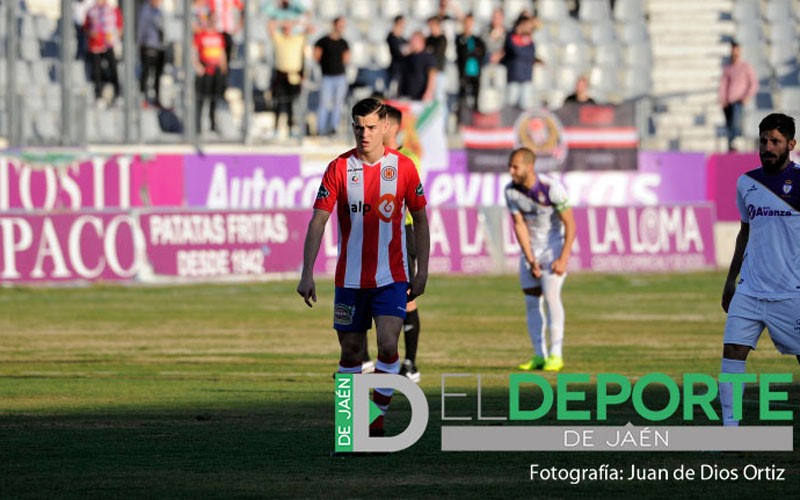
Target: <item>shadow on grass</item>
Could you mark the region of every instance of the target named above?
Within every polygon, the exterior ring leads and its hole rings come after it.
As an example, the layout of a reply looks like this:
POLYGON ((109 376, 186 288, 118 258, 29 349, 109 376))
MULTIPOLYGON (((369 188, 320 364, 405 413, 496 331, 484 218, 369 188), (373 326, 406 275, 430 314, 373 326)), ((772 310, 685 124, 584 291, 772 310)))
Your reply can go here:
MULTIPOLYGON (((333 390, 329 393, 307 392, 290 401, 260 401, 243 393, 241 405, 163 408, 89 409, 82 412, 45 415, 5 414, 0 417, 0 495, 4 498, 114 498, 121 497, 188 498, 225 498, 248 497, 273 498, 364 498, 380 496, 418 498, 502 498, 515 497, 562 498, 570 497, 611 498, 635 495, 640 498, 737 498, 752 494, 762 498, 783 498, 800 487, 800 457, 797 452, 753 452, 731 453, 695 452, 441 452, 441 393, 427 390, 431 416, 424 436, 408 450, 383 456, 330 458, 333 447, 333 390), (631 465, 673 471, 681 467, 695 469, 699 476, 693 481, 660 480, 648 481, 530 481, 530 464, 567 469, 598 468, 604 464, 629 472, 631 465), (742 470, 748 464, 759 468, 786 469, 782 480, 744 480, 742 470), (700 480, 700 468, 718 472, 718 479, 700 480), (722 471, 738 470, 739 480, 722 481, 722 471)), ((452 392, 465 392, 467 396, 446 409, 448 416, 472 416, 472 421, 451 424, 489 425, 476 420, 476 388, 453 387, 452 392)), ((507 415, 508 389, 491 387, 482 389, 482 414, 494 416, 507 415)), ((395 397, 386 428, 391 435, 401 432, 410 418, 409 403, 401 396, 395 397)), ((678 419, 650 423, 637 417, 629 405, 615 410, 602 425, 623 425, 629 420, 638 425, 679 425, 678 419)), ((645 396, 654 409, 666 405, 665 391, 655 390, 645 396)), ((789 385, 789 405, 797 413, 800 385, 789 385)), ((748 388, 745 418, 755 419, 756 404, 748 388)), ((524 425, 571 425, 549 416, 524 425)), ((590 408, 597 397, 589 387, 586 404, 576 404, 576 408, 590 408)), ((699 418, 695 425, 715 425, 699 418)), ((793 448, 800 449, 796 432, 793 448)))

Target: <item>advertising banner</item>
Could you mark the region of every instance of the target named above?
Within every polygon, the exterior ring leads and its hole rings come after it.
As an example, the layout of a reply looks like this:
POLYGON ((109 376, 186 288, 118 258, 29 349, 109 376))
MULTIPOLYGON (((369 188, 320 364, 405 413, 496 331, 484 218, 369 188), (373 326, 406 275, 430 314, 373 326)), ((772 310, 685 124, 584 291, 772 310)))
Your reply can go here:
POLYGON ((133 279, 139 271, 141 262, 137 248, 141 248, 137 220, 129 214, 121 212, 38 215, 0 215, 0 278, 5 283, 19 283, 43 281, 112 281, 133 279))
POLYGON ((721 222, 737 222, 741 220, 736 203, 736 183, 739 176, 746 172, 760 167, 761 163, 757 153, 728 153, 712 155, 708 158, 707 169, 707 199, 716 203, 717 220, 721 222))
POLYGON ((86 156, 33 159, 27 159, 22 157, 0 156, 0 212, 19 209, 24 210, 66 211, 117 209, 144 206, 181 206, 183 198, 183 157, 179 155, 162 155, 149 157, 131 156, 86 156))
POLYGON ((305 231, 310 215, 305 211, 209 211, 183 212, 150 212, 141 215, 140 222, 145 244, 148 267, 147 272, 159 277, 167 276, 187 278, 236 277, 255 277, 274 273, 299 272, 302 266, 305 231))

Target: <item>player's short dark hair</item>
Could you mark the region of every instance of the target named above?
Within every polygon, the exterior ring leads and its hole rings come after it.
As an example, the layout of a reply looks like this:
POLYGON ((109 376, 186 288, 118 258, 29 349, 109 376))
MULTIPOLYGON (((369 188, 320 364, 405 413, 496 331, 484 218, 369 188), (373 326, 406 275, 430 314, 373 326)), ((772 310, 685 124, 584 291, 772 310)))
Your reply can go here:
POLYGON ((759 124, 759 134, 773 130, 777 130, 789 141, 793 140, 795 136, 795 122, 792 117, 781 113, 773 113, 766 116, 759 124))
POLYGON ((358 117, 366 117, 376 112, 380 120, 385 118, 387 113, 385 105, 379 100, 371 97, 369 98, 363 99, 355 104, 352 109, 352 117, 354 121, 358 117))
POLYGON ((393 24, 397 24, 398 23, 405 18, 402 14, 398 14, 400 15, 396 15, 393 19, 393 24))
POLYGON ((383 104, 386 111, 386 116, 389 121, 394 122, 398 124, 402 124, 402 112, 397 108, 393 106, 388 104, 383 104))
POLYGON ((533 150, 529 148, 525 147, 521 147, 512 151, 509 157, 509 163, 512 158, 518 154, 522 156, 523 161, 527 164, 531 164, 535 163, 536 156, 533 150))

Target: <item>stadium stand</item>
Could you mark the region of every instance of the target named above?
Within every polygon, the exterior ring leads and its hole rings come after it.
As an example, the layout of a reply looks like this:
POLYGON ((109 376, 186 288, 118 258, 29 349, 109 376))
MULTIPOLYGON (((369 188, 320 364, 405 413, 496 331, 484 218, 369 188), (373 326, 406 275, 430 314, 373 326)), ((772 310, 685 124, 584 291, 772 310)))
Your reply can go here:
MULTIPOLYGON (((591 95, 599 102, 617 103, 638 99, 649 119, 649 130, 642 139, 643 149, 717 151, 724 149, 724 118, 717 102, 717 85, 730 40, 738 39, 745 59, 754 66, 762 87, 756 99, 745 107, 746 148, 754 146, 754 123, 769 110, 777 109, 797 115, 800 108, 800 36, 798 32, 800 0, 672 0, 668 1, 608 0, 466 0, 458 4, 462 12, 474 12, 477 33, 483 33, 496 7, 502 8, 509 26, 522 11, 536 12, 543 25, 535 33, 538 57, 545 63, 534 68, 533 103, 558 108, 582 74, 589 77, 591 95)), ((404 14, 408 19, 407 32, 425 28, 424 21, 438 10, 437 0, 346 0, 339 2, 320 0, 302 0, 316 29, 309 38, 306 53, 307 80, 301 102, 303 109, 314 110, 321 72, 311 57, 310 45, 326 31, 331 18, 344 14, 348 20, 347 38, 354 58, 347 73, 354 99, 385 90, 389 53, 384 41, 393 15, 404 14)), ((60 0, 23 0, 20 12, 17 85, 25 110, 37 116, 22 122, 27 144, 59 144, 61 67, 59 59, 60 29, 60 0)), ((245 117, 244 68, 246 63, 256 97, 250 125, 255 142, 275 131, 274 118, 269 110, 273 53, 261 5, 272 0, 258 0, 251 8, 249 49, 245 52, 243 33, 235 37, 238 48, 231 63, 230 85, 219 113, 223 131, 215 140, 239 142, 245 117)), ((124 116, 120 104, 109 106, 95 102, 84 68, 77 63, 66 76, 74 85, 73 90, 85 107, 87 142, 120 142, 124 116)), ((183 0, 166 0, 162 3, 166 18, 165 37, 169 44, 168 61, 161 84, 164 104, 179 111, 183 98, 182 70, 183 0)), ((506 85, 504 70, 496 65, 483 73, 479 111, 493 111, 502 106, 506 85)), ((150 132, 158 113, 137 107, 134 114, 144 141, 178 141, 180 137, 150 132)), ((447 67, 449 101, 454 102, 457 92, 454 46, 450 44, 447 67)), ((7 134, 7 102, 0 102, 0 132, 7 134)), ((311 130, 314 124, 313 113, 303 113, 311 130)), ((0 8, 0 25, 5 26, 5 10, 0 8)), ((4 42, 0 47, 0 62, 6 57, 4 42)), ((5 88, 6 75, 0 70, 0 84, 5 88)))

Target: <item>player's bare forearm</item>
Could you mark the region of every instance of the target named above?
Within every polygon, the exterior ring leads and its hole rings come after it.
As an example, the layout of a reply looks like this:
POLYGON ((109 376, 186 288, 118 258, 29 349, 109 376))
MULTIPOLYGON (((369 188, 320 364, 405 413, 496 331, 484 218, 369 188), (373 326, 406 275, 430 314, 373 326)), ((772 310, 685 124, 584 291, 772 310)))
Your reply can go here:
POLYGON ((569 260, 576 235, 576 226, 573 212, 571 208, 567 208, 567 209, 558 213, 564 226, 565 232, 564 242, 559 258, 553 263, 552 270, 559 275, 566 273, 567 265, 569 260))
POLYGON ((512 214, 514 222, 514 232, 523 255, 528 263, 533 264, 535 260, 530 244, 530 239, 527 226, 522 215, 518 213, 512 214))
POLYGON ((735 249, 723 289, 721 304, 723 309, 727 314, 731 302, 735 293, 736 285, 736 281, 739 275, 743 262, 744 256, 749 238, 749 224, 742 222, 736 240, 735 249))
POLYGON ((409 300, 413 300, 418 296, 424 293, 427 281, 430 249, 430 234, 428 220, 425 208, 420 210, 411 212, 414 226, 415 242, 415 247, 417 262, 417 268, 416 273, 411 285, 409 300))
POLYGON ((313 269, 321 244, 322 238, 327 221, 330 214, 323 210, 315 209, 314 213, 309 223, 304 245, 303 268, 300 281, 297 288, 298 293, 309 307, 312 307, 312 302, 316 302, 316 297, 315 284, 313 276, 313 269))

